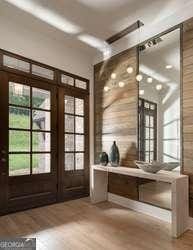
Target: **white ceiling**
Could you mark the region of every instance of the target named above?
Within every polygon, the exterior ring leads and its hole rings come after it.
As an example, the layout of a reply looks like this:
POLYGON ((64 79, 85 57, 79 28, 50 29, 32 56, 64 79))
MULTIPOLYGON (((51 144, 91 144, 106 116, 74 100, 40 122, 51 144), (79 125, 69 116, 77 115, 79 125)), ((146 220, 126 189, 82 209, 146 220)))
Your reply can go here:
POLYGON ((130 0, 51 0, 0 0, 0 15, 7 17, 20 25, 24 25, 28 28, 45 34, 53 38, 67 43, 78 48, 83 49, 92 54, 96 52, 96 48, 100 49, 100 44, 106 39, 139 19, 146 25, 159 22, 163 19, 173 14, 183 6, 193 1, 191 0, 144 0, 142 1, 130 0))

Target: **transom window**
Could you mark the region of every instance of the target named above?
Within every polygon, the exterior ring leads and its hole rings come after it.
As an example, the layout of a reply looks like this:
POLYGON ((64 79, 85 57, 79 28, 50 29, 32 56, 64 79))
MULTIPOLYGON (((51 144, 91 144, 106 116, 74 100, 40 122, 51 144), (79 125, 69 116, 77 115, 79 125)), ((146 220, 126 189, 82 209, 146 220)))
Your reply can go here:
POLYGON ((26 85, 13 82, 9 82, 9 176, 28 175, 46 173, 50 173, 51 169, 51 130, 51 101, 50 91, 38 88, 31 87, 26 85))
POLYGON ((85 137, 84 118, 85 114, 84 109, 84 99, 82 99, 67 95, 66 94, 64 98, 65 116, 64 128, 65 150, 65 157, 64 155, 65 161, 65 171, 82 170, 84 169, 85 147, 85 137))

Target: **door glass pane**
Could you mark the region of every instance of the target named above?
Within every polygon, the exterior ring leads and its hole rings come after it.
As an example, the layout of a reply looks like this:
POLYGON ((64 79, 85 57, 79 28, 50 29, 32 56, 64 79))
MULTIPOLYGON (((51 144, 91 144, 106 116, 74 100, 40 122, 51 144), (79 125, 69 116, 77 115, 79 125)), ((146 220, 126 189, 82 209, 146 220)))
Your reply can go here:
POLYGON ((30 155, 28 154, 9 154, 9 176, 27 175, 31 174, 30 173, 30 155))
POLYGON ((149 108, 150 104, 147 102, 145 102, 144 105, 145 108, 149 108))
POLYGON ((149 139, 149 128, 145 128, 145 138, 148 139, 149 139))
POLYGON ((75 98, 75 104, 76 110, 75 114, 78 115, 84 115, 84 100, 83 99, 75 98))
POLYGON ((145 117, 145 126, 148 127, 149 127, 149 116, 147 114, 145 117))
POLYGON ((65 96, 65 113, 75 114, 74 113, 74 97, 69 96, 65 96))
POLYGON ((74 86, 74 79, 72 77, 62 74, 61 77, 61 82, 68 85, 74 86))
POLYGON ((150 127, 153 127, 154 125, 154 119, 151 115, 150 117, 150 127))
POLYGON ((16 59, 16 58, 5 55, 3 55, 3 65, 8 67, 12 68, 26 72, 30 72, 30 64, 27 62, 22 60, 16 59))
POLYGON ((153 161, 154 160, 154 156, 153 152, 150 152, 150 161, 153 161))
POLYGON ((29 87, 25 85, 20 84, 11 82, 9 82, 9 103, 11 104, 23 106, 28 107, 30 106, 30 87, 29 87))
POLYGON ((65 151, 74 151, 74 135, 70 134, 65 134, 65 151))
POLYGON ((73 170, 74 170, 74 154, 72 153, 65 153, 65 169, 66 171, 73 170))
POLYGON ((20 152, 24 151, 29 152, 30 150, 30 132, 25 131, 21 131, 11 130, 9 132, 9 152, 20 152))
POLYGON ((153 139, 154 137, 154 129, 150 129, 150 139, 153 139))
POLYGON ((43 130, 50 131, 50 112, 43 111, 37 110, 33 110, 32 116, 33 122, 33 129, 39 130, 43 130))
POLYGON ((76 127, 75 132, 78 133, 84 133, 84 118, 82 117, 76 117, 76 127))
POLYGON ((79 88, 86 89, 87 89, 87 83, 83 81, 76 79, 75 82, 75 86, 79 88))
POLYGON ((25 108, 13 107, 10 106, 9 109, 9 127, 12 128, 29 129, 30 129, 30 110, 25 108))
POLYGON ((76 151, 84 151, 84 135, 77 135, 75 136, 76 140, 76 151))
POLYGON ((54 71, 37 65, 35 65, 33 63, 32 68, 32 74, 42 77, 52 80, 54 79, 54 71))
POLYGON ((154 140, 150 140, 150 151, 154 151, 154 140))
POLYGON ((40 132, 33 132, 32 135, 32 150, 35 151, 45 151, 49 152, 50 150, 50 133, 40 132))
POLYGON ((65 115, 65 132, 69 132, 74 133, 74 116, 70 115, 65 115))
POLYGON ((155 105, 153 104, 151 104, 150 107, 150 109, 154 110, 155 109, 155 105))
POLYGON ((51 158, 49 153, 45 154, 39 153, 41 154, 32 154, 32 172, 33 174, 48 173, 51 171, 51 167, 50 169, 51 163, 50 164, 51 158))
POLYGON ((36 88, 32 88, 32 106, 35 108, 39 108, 43 109, 50 110, 50 91, 45 90, 36 88))
POLYGON ((84 154, 82 153, 76 153, 76 170, 80 170, 84 169, 84 154))
POLYGON ((149 153, 147 151, 145 154, 145 161, 148 162, 149 162, 149 153))
POLYGON ((149 140, 146 140, 145 143, 145 151, 149 151, 149 140))

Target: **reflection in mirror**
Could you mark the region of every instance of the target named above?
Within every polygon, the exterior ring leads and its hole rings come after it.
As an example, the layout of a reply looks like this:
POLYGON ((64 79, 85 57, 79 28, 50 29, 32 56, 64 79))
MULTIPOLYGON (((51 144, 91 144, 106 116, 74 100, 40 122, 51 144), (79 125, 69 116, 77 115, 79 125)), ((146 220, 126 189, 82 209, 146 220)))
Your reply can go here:
MULTIPOLYGON (((169 164, 165 164, 165 170, 170 171, 180 171, 180 159, 181 155, 180 144, 180 29, 175 30, 140 46, 139 55, 139 72, 143 78, 139 83, 139 106, 138 110, 139 120, 138 126, 139 132, 138 144, 139 148, 139 160, 147 162, 156 161, 169 164)), ((153 204, 162 207, 170 209, 171 207, 171 190, 169 184, 157 182, 141 181, 141 185, 139 187, 139 197, 141 201, 153 204)))

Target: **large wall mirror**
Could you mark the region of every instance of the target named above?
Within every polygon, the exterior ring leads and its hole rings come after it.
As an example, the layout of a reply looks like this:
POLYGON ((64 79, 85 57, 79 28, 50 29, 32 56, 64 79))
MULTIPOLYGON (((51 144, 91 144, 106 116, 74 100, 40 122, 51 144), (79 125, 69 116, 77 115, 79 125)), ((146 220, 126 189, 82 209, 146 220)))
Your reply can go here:
MULTIPOLYGON (((180 64, 180 29, 178 28, 162 36, 150 40, 139 47, 139 73, 142 79, 139 83, 139 101, 138 110, 139 118, 138 127, 139 135, 138 140, 139 156, 139 160, 147 162, 156 161, 167 163, 176 162, 178 166, 173 169, 168 169, 171 171, 180 171, 181 153, 181 133, 180 118, 181 114, 180 110, 180 64)), ((143 182, 139 187, 139 197, 141 201, 153 204, 157 206, 171 209, 171 189, 169 184, 156 182, 143 182)))

